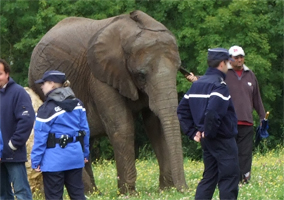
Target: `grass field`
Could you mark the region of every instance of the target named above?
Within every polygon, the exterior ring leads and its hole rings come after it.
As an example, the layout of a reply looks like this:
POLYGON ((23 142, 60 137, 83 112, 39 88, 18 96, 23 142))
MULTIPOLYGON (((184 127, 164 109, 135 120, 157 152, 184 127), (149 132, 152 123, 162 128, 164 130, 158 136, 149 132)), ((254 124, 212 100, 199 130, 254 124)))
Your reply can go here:
MULTIPOLYGON (((184 160, 184 164, 186 179, 189 189, 184 193, 178 193, 175 189, 171 189, 164 191, 159 191, 158 186, 158 174, 159 174, 157 161, 154 159, 149 160, 136 160, 137 174, 136 188, 139 196, 132 196, 122 195, 118 196, 117 185, 116 171, 114 162, 108 161, 102 161, 101 164, 95 164, 93 170, 98 188, 99 188, 103 195, 92 194, 88 195, 88 199, 100 199, 104 200, 111 199, 142 199, 149 200, 147 199, 164 200, 181 200, 194 199, 195 190, 198 183, 202 176, 203 164, 201 161, 193 161, 186 159, 184 160)), ((256 153, 253 158, 252 175, 250 183, 245 185, 240 185, 238 199, 251 200, 273 200, 284 199, 284 172, 283 168, 284 162, 284 148, 277 148, 277 150, 270 151, 263 155, 256 153)), ((218 189, 216 189, 213 199, 218 200, 218 189)), ((65 194, 65 200, 69 199, 67 194, 65 194)), ((34 199, 42 199, 39 196, 34 199)))

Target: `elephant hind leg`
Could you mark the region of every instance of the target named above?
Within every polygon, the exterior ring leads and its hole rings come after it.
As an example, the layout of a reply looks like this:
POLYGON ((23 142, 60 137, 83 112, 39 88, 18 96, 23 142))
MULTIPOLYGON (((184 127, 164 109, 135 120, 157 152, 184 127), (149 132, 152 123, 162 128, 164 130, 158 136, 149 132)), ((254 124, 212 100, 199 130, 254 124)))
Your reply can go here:
POLYGON ((85 194, 92 193, 93 193, 94 189, 93 191, 93 188, 90 177, 86 170, 85 171, 86 167, 86 165, 82 172, 82 176, 84 187, 84 192, 85 194))
MULTIPOLYGON (((95 181, 92 169, 92 161, 91 157, 92 157, 90 154, 89 160, 90 161, 86 163, 83 171, 83 175, 84 191, 86 193, 92 193, 94 192, 100 194, 100 192, 95 183, 95 181)), ((90 139, 90 152, 92 152, 93 144, 94 146, 95 139, 96 138, 92 137, 90 139)))
POLYGON ((95 180, 93 174, 92 167, 92 163, 90 159, 89 158, 89 162, 85 164, 85 166, 83 171, 83 175, 84 191, 86 193, 94 193, 94 192, 99 194, 101 193, 97 187, 95 183, 95 180))

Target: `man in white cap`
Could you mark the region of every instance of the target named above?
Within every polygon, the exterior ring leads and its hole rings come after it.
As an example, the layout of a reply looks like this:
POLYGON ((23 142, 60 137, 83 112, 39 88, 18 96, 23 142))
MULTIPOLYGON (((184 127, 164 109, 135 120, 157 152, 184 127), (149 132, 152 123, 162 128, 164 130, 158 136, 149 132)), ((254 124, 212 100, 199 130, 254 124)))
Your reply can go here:
POLYGON ((252 71, 244 64, 245 58, 245 53, 241 46, 232 46, 229 50, 229 54, 235 61, 230 60, 231 65, 228 69, 226 80, 227 85, 234 105, 238 120, 238 134, 236 140, 238 147, 239 160, 240 172, 240 181, 247 184, 250 179, 251 173, 252 158, 253 142, 254 131, 253 124, 253 110, 254 108, 262 120, 265 116, 265 112, 260 94, 259 87, 257 79, 252 71))

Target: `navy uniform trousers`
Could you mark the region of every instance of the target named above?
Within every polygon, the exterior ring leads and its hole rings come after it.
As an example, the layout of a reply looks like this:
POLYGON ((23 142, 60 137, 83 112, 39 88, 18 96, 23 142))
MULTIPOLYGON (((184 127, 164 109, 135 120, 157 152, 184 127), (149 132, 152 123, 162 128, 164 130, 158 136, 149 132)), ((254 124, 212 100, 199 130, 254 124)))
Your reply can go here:
POLYGON ((238 150, 235 138, 222 138, 218 137, 211 139, 201 138, 201 144, 203 151, 203 160, 205 169, 204 170, 202 179, 198 185, 196 192, 195 199, 205 200, 208 199, 212 199, 215 189, 218 183, 219 193, 220 199, 237 199, 238 194, 239 172, 238 154, 238 150))
POLYGON ((80 169, 75 169, 57 172, 44 172, 42 173, 44 186, 45 198, 47 200, 63 200, 63 196, 64 186, 64 184, 66 188, 68 193, 71 200, 84 200, 86 199, 84 193, 84 186, 82 180, 82 168, 78 168, 80 169))

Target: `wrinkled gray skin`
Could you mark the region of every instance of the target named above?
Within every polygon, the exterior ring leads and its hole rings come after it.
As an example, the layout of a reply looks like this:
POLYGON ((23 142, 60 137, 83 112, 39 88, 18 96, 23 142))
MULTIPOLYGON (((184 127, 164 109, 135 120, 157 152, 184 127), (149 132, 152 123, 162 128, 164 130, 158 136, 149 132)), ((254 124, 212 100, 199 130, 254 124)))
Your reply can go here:
MULTIPOLYGON (((44 100, 44 96, 38 85, 33 82, 41 77, 46 70, 59 70, 65 72, 77 97, 82 100, 86 108, 92 138, 106 134, 113 146, 117 169, 118 181, 118 187, 121 193, 135 192, 136 171, 135 164, 134 139, 134 122, 136 114, 141 113, 144 121, 146 131, 157 157, 160 170, 160 188, 176 187, 180 191, 187 188, 184 172, 180 130, 176 112, 178 104, 176 86, 176 76, 180 63, 178 50, 175 38, 166 27, 141 11, 135 11, 127 15, 121 15, 116 17, 100 20, 72 17, 62 20, 45 35, 33 50, 29 72, 29 86, 44 100)), ((88 170, 90 174, 90 166, 87 166, 88 170)))

